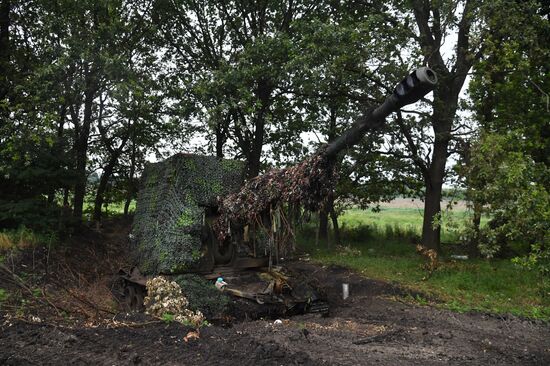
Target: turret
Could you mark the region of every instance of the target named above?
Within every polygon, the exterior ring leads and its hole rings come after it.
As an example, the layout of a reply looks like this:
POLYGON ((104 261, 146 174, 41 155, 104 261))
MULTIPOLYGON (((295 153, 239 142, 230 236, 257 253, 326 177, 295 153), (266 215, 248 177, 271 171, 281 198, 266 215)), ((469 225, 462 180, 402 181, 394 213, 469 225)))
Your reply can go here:
POLYGON ((266 252, 270 259, 285 255, 292 250, 292 231, 289 227, 284 208, 288 204, 315 211, 323 206, 326 197, 333 192, 337 178, 333 162, 335 156, 360 141, 366 133, 381 126, 389 114, 408 104, 414 103, 433 89, 437 81, 436 74, 429 68, 423 67, 414 71, 396 86, 392 94, 379 106, 360 116, 352 126, 333 142, 320 148, 315 154, 295 166, 285 169, 275 169, 243 183, 244 166, 242 162, 205 156, 178 154, 162 162, 148 165, 143 175, 132 232, 133 256, 142 271, 147 274, 176 274, 188 272, 211 272, 216 266, 251 267, 265 265, 266 252))

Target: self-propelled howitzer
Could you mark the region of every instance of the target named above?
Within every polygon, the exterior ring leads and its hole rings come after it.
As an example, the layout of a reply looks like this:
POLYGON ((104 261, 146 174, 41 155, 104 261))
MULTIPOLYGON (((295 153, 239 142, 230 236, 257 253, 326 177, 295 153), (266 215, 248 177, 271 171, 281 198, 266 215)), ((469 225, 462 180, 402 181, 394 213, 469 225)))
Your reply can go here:
POLYGON ((408 104, 416 102, 432 90, 437 82, 437 75, 428 67, 420 67, 401 81, 381 105, 370 109, 339 137, 297 165, 284 169, 273 169, 260 176, 244 182, 244 166, 242 162, 201 155, 177 154, 164 161, 146 166, 142 178, 131 235, 132 253, 136 267, 129 272, 121 272, 119 297, 131 308, 140 308, 143 300, 146 279, 159 274, 173 276, 192 273, 204 274, 208 279, 232 276, 232 280, 225 288, 226 293, 254 300, 259 303, 280 304, 286 311, 327 311, 326 303, 320 300, 312 289, 301 282, 297 283, 279 271, 274 271, 272 265, 292 251, 294 245, 286 207, 300 207, 309 210, 318 210, 333 191, 337 178, 334 163, 336 156, 360 141, 365 134, 381 126, 389 114, 408 104), (270 270, 256 273, 239 271, 248 268, 266 268, 270 270))

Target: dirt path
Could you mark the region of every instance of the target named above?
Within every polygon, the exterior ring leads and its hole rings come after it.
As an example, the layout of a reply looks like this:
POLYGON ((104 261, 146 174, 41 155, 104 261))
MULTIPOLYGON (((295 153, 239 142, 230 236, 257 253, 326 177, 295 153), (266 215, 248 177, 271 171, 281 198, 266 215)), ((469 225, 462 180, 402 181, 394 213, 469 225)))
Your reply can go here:
POLYGON ((312 314, 292 317, 277 325, 271 320, 241 321, 230 327, 210 326, 201 330, 201 338, 187 343, 182 340, 189 330, 181 325, 158 323, 133 327, 66 328, 19 322, 6 322, 0 326, 0 365, 57 365, 64 364, 87 365, 291 365, 299 364, 314 365, 473 365, 550 365, 550 326, 544 323, 478 314, 460 314, 428 307, 414 306, 391 300, 392 296, 403 294, 399 288, 382 282, 365 279, 342 268, 323 268, 299 261, 291 265, 294 270, 304 272, 316 278, 328 294, 332 313, 326 318, 312 314), (351 297, 345 301, 340 298, 341 282, 350 283, 351 297))

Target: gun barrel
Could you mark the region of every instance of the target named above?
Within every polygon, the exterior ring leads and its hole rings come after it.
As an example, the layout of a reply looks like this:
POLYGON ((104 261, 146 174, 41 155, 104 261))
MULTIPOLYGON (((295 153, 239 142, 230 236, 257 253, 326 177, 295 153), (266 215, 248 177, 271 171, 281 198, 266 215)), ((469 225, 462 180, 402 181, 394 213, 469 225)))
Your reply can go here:
POLYGON ((387 97, 383 103, 369 113, 359 117, 351 128, 347 130, 338 138, 329 144, 325 153, 329 157, 334 157, 341 151, 354 145, 361 140, 368 131, 380 126, 388 115, 406 105, 411 104, 419 100, 428 93, 433 90, 437 82, 437 76, 435 72, 427 67, 422 67, 415 70, 398 84, 394 89, 393 93, 387 97))

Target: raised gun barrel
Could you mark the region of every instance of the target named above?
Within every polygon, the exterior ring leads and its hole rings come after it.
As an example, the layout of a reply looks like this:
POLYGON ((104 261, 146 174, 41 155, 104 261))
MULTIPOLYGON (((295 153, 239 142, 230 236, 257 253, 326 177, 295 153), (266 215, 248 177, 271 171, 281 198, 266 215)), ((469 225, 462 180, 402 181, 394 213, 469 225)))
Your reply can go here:
POLYGON ((417 101, 433 89, 437 81, 436 74, 428 68, 422 67, 409 74, 394 90, 381 105, 358 118, 350 129, 328 145, 323 146, 314 154, 300 163, 285 169, 274 169, 242 183, 243 163, 231 160, 222 160, 212 157, 195 155, 177 154, 163 162, 148 165, 144 171, 132 231, 133 254, 142 272, 148 274, 175 274, 198 270, 208 272, 216 265, 233 265, 240 268, 251 265, 257 258, 265 266, 264 254, 270 252, 276 259, 291 249, 288 230, 281 203, 287 203, 313 211, 319 209, 327 196, 333 192, 337 177, 334 157, 343 150, 359 142, 366 133, 380 126, 388 115, 403 106, 417 101))
POLYGON ((392 94, 388 96, 382 104, 370 112, 358 118, 354 125, 346 131, 338 138, 329 144, 325 153, 328 157, 334 157, 341 151, 357 143, 368 131, 377 127, 382 124, 388 115, 406 105, 411 104, 419 100, 428 93, 433 90, 437 82, 437 76, 435 72, 427 67, 420 67, 414 71, 399 83, 394 89, 392 94))

